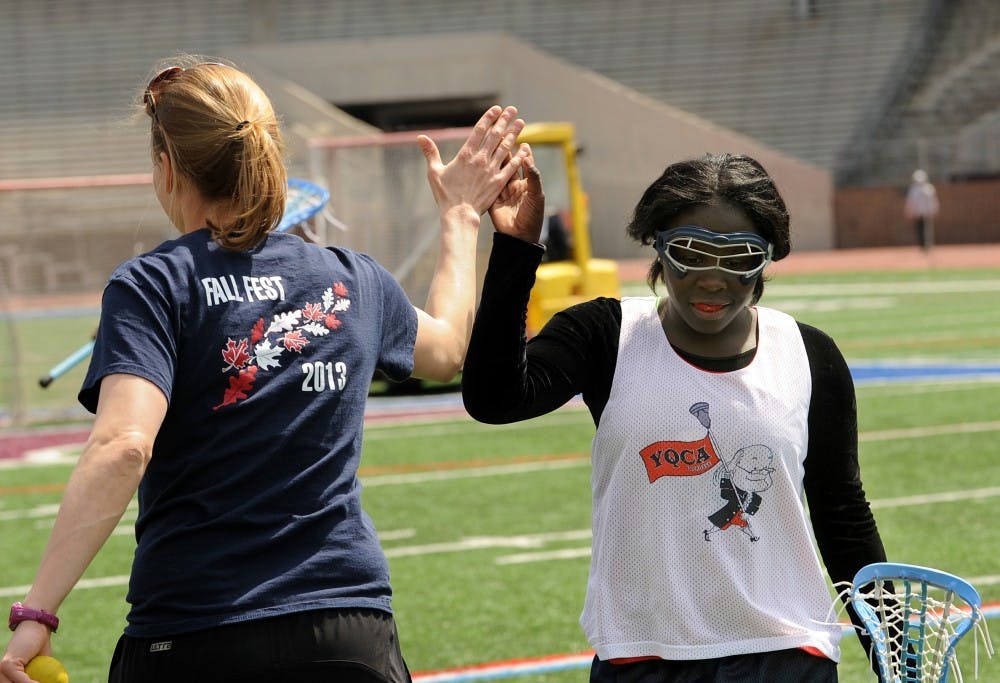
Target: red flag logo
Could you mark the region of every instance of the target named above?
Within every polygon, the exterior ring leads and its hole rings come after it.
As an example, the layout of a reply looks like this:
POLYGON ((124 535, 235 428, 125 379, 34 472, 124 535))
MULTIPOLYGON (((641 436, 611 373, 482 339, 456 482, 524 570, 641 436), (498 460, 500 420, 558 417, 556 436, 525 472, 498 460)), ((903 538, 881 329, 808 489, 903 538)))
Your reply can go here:
POLYGON ((707 434, 703 439, 692 442, 670 441, 659 441, 648 445, 640 451, 650 483, 663 476, 696 476, 708 471, 719 462, 719 457, 715 451, 710 438, 707 434))

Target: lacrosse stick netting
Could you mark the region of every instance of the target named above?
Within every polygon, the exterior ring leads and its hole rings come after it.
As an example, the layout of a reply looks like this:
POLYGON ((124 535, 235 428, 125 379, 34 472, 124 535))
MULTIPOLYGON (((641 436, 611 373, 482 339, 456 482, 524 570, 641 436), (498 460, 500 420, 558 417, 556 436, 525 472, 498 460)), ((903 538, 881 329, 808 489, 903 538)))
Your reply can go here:
POLYGON ((973 586, 961 578, 939 570, 913 565, 886 562, 871 564, 859 570, 846 593, 872 640, 872 656, 880 665, 882 683, 944 683, 952 671, 959 683, 963 681, 955 650, 956 644, 969 631, 975 632, 975 675, 978 679, 979 642, 983 643, 987 659, 995 653, 981 608, 981 598, 973 586))
POLYGON ((329 200, 329 192, 318 185, 303 179, 289 177, 284 213, 275 231, 282 232, 288 230, 313 218, 320 212, 329 200))

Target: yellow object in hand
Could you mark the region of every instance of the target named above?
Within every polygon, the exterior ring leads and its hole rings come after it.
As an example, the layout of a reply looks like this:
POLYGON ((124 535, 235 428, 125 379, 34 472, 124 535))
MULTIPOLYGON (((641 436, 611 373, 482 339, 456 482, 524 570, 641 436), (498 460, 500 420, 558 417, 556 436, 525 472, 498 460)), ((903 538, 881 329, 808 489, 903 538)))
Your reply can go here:
POLYGON ((29 661, 25 669, 28 676, 38 683, 69 683, 69 676, 63 664, 57 659, 52 656, 38 656, 29 661))

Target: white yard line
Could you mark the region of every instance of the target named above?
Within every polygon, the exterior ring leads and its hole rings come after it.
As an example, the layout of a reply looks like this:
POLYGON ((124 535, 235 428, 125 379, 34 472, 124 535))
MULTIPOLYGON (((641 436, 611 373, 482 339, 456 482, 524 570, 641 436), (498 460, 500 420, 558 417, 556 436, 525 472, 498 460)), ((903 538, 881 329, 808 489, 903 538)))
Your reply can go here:
POLYGON ((530 553, 522 553, 497 557, 494 564, 501 565, 522 564, 545 561, 569 559, 574 559, 591 556, 591 547, 587 547, 573 548, 550 551, 546 551, 530 553))
POLYGON ((987 432, 1000 431, 1000 421, 988 421, 984 422, 963 423, 948 425, 941 425, 863 432, 859 434, 859 442, 868 442, 913 439, 956 434, 982 433, 987 432))
MULTIPOLYGON (((75 589, 88 589, 112 587, 127 585, 129 580, 128 576, 120 575, 118 576, 111 576, 88 579, 81 579, 77 584, 75 589)), ((0 587, 0 598, 18 597, 22 597, 27 593, 31 586, 25 586, 0 587)))
POLYGON ((870 505, 874 509, 881 509, 914 506, 921 506, 938 503, 946 503, 1000 497, 1000 487, 988 487, 984 488, 935 493, 873 500, 870 505))
POLYGON ((486 434, 496 431, 506 431, 554 428, 574 424, 593 426, 593 422, 583 402, 575 399, 570 403, 545 417, 504 425, 485 425, 469 419, 463 420, 401 426, 395 425, 374 425, 365 427, 364 442, 412 437, 429 437, 476 432, 486 434))
POLYGON ((550 542, 555 542, 587 539, 591 538, 591 531, 587 529, 562 532, 553 532, 513 536, 495 536, 467 537, 455 542, 447 542, 410 546, 393 547, 385 550, 387 557, 402 557, 417 556, 497 548, 539 548, 550 542))
MULTIPOLYGON (((860 395, 864 391, 865 398, 897 396, 909 396, 921 394, 968 391, 982 388, 986 385, 1000 383, 1000 374, 993 375, 969 376, 957 375, 949 379, 943 378, 936 378, 931 380, 910 382, 886 382, 858 383, 857 390, 860 395)), ((995 390, 994 386, 989 389, 995 390)))
POLYGON ((772 282, 767 285, 767 297, 815 297, 828 298, 833 292, 837 297, 854 295, 863 297, 895 295, 971 293, 1000 291, 1000 278, 987 280, 970 280, 871 282, 840 282, 835 285, 827 284, 799 284, 772 282))
POLYGON ((545 461, 514 463, 510 464, 428 471, 399 474, 377 475, 360 478, 364 488, 391 485, 419 484, 428 482, 489 477, 497 475, 523 474, 533 472, 581 467, 590 463, 589 457, 582 457, 545 461))

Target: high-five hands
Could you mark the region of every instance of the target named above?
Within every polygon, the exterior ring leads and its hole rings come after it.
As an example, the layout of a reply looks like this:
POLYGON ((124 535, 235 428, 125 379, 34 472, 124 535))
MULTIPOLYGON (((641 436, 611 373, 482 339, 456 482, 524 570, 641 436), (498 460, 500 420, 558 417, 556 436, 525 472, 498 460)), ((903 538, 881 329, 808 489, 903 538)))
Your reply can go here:
POLYGON ((499 194, 506 189, 511 178, 515 175, 530 151, 527 145, 517 146, 516 140, 524 126, 524 121, 516 117, 517 109, 511 105, 505 108, 494 106, 485 112, 456 156, 445 166, 435 142, 425 135, 418 136, 418 143, 427 161, 427 176, 435 199, 442 214, 454 208, 469 207, 480 217, 493 204, 499 194))
POLYGON ((539 242, 544 217, 545 201, 540 174, 535 164, 530 148, 521 166, 522 175, 514 174, 489 209, 489 215, 497 231, 526 241, 539 242))

